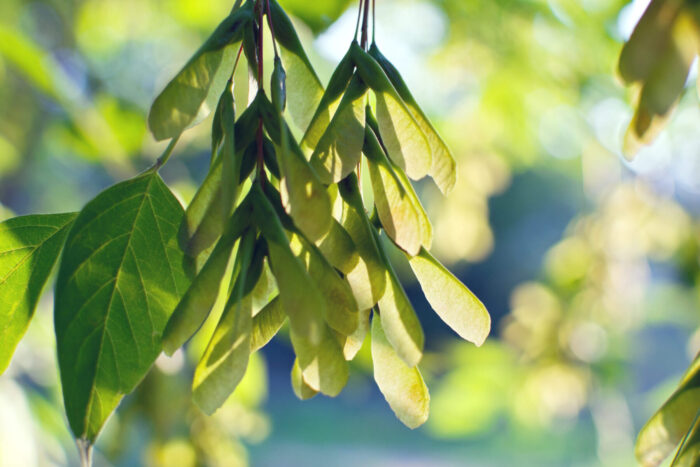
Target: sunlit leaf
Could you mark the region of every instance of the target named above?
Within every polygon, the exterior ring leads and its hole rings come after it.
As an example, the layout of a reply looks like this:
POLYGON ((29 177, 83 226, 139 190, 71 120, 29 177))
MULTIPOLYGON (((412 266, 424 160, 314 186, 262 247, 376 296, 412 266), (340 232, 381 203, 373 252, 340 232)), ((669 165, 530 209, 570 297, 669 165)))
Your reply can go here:
POLYGON ((431 149, 424 133, 376 60, 361 49, 357 43, 353 42, 351 49, 352 57, 362 80, 371 88, 376 97, 377 117, 381 138, 390 158, 412 179, 419 179, 430 173, 432 166, 432 160, 431 149))
POLYGON ((213 147, 212 152, 220 149, 207 176, 187 208, 180 231, 180 240, 184 250, 189 257, 196 258, 214 243, 222 233, 233 209, 238 189, 239 174, 241 166, 241 158, 236 156, 233 98, 232 91, 229 85, 222 95, 217 108, 218 122, 221 128, 222 136, 217 147, 213 147))
POLYGON ((271 16, 276 39, 280 47, 280 51, 287 78, 287 98, 289 111, 295 124, 303 131, 308 127, 315 110, 324 92, 323 87, 310 62, 296 33, 293 25, 288 16, 275 0, 270 0, 271 16))
POLYGON ((424 335, 422 327, 413 307, 390 262, 377 234, 374 233, 384 265, 386 281, 386 289, 378 304, 381 322, 386 337, 398 355, 408 366, 413 367, 419 363, 422 357, 424 342, 424 335))
POLYGON ((184 257, 177 244, 177 231, 183 215, 183 209, 156 172, 151 171, 134 179, 120 183, 106 190, 85 206, 77 218, 67 238, 56 286, 54 318, 58 350, 58 358, 66 412, 75 437, 93 443, 104 423, 124 395, 130 393, 143 377, 161 351, 161 335, 167 321, 190 283, 183 269, 184 257))
POLYGON ((268 244, 270 267, 276 279, 283 308, 289 319, 291 328, 299 335, 304 337, 315 343, 321 342, 324 325, 323 320, 325 313, 325 300, 312 279, 308 274, 304 266, 294 255, 289 246, 289 240, 273 207, 256 182, 251 190, 254 209, 253 214, 256 225, 260 228, 268 244))
POLYGON ((326 302, 325 311, 325 319, 329 326, 345 335, 352 334, 358 327, 358 308, 352 290, 346 281, 340 277, 333 267, 316 247, 308 242, 301 236, 294 234, 291 239, 291 249, 297 257, 305 265, 308 272, 317 285, 326 302))
POLYGON ((345 274, 350 273, 356 266, 359 260, 359 255, 352 239, 350 235, 334 217, 331 222, 331 227, 326 235, 317 241, 317 245, 322 254, 330 263, 334 267, 345 274))
POLYGON ((221 317, 206 349, 194 373, 192 399, 206 414, 212 414, 223 404, 244 376, 251 351, 252 311, 252 297, 251 292, 254 284, 249 284, 257 279, 256 275, 262 271, 262 257, 257 257, 257 265, 251 265, 256 232, 249 229, 241 239, 236 258, 236 280, 221 317), (257 274, 250 271, 257 267, 257 274), (251 290, 246 293, 246 286, 251 290))
POLYGON ((231 217, 225 232, 218 242, 202 269, 194 279, 174 311, 163 333, 163 348, 166 354, 171 355, 185 343, 200 327, 205 321, 216 301, 219 292, 221 281, 229 261, 235 242, 248 226, 250 221, 250 203, 244 200, 231 217))
POLYGON ((304 156, 291 131, 279 113, 265 97, 263 93, 259 93, 257 98, 260 103, 261 114, 268 134, 275 144, 282 177, 280 186, 281 198, 285 210, 293 219, 295 224, 310 240, 315 241, 326 234, 330 227, 331 217, 331 208, 330 199, 325 187, 320 181, 316 173, 304 156))
POLYGON ((638 460, 645 466, 657 466, 672 452, 690 428, 696 414, 700 409, 700 357, 696 357, 693 363, 684 376, 678 388, 673 394, 649 420, 642 429, 638 435, 635 447, 635 453, 638 460))
POLYGON ((674 459, 671 464, 671 467, 695 467, 700 464, 700 412, 697 413, 691 428, 686 435, 674 459))
POLYGON ((324 326, 323 336, 319 344, 313 344, 307 339, 296 334, 293 330, 290 334, 294 350, 297 356, 297 361, 302 374, 303 381, 314 390, 329 396, 334 397, 340 393, 347 382, 349 374, 349 369, 340 346, 329 328, 324 326))
POLYGON ((350 236, 357 250, 359 258, 352 270, 346 273, 346 279, 350 285, 360 310, 372 308, 384 294, 386 283, 385 272, 378 248, 372 233, 373 228, 369 223, 359 192, 357 178, 354 173, 340 183, 340 191, 343 202, 343 209, 341 222, 342 226, 350 236))
POLYGON ((151 108, 148 120, 150 129, 157 141, 175 137, 189 127, 207 116, 215 106, 222 91, 233 70, 233 66, 245 25, 252 19, 252 1, 247 1, 245 5, 235 11, 225 19, 176 76, 168 84, 155 100, 151 108))
POLYGON ((652 0, 622 50, 619 62, 619 74, 628 83, 647 79, 666 48, 670 39, 670 30, 684 4, 684 0, 652 0))
POLYGON ((423 230, 418 211, 411 198, 403 186, 390 162, 386 157, 373 131, 368 127, 365 132, 365 140, 363 152, 367 157, 375 204, 380 221, 388 236, 392 238, 396 244, 410 255, 416 255, 421 247, 423 238, 423 230))
POLYGON ((680 15, 669 32, 669 37, 663 41, 665 45, 654 63, 649 66, 649 70, 642 86, 636 111, 627 133, 625 140, 624 150, 626 157, 631 159, 642 145, 650 144, 658 135, 661 129, 665 126, 683 91, 693 62, 697 54, 699 39, 694 39, 696 32, 696 27, 686 15, 680 15))
POLYGON ((312 398, 318 394, 318 392, 312 388, 303 380, 302 373, 301 369, 299 365, 298 359, 295 359, 292 369, 291 374, 291 382, 293 390, 296 396, 301 400, 307 400, 312 398))
POLYGON ((282 131, 281 145, 277 151, 282 175, 281 188, 282 201, 286 211, 290 214, 297 226, 311 241, 315 241, 325 235, 329 231, 331 220, 331 210, 330 199, 325 188, 297 145, 285 124, 282 131))
POLYGON ((424 382, 421 374, 417 367, 409 367, 396 353, 386 338, 382 325, 375 315, 372 321, 371 330, 371 351, 373 364, 374 378, 380 390, 399 420, 411 429, 415 428, 423 424, 428 419, 430 398, 427 387, 424 382))
POLYGON ((319 1, 297 0, 281 0, 281 4, 284 8, 288 12, 301 20, 312 29, 315 34, 328 27, 339 18, 346 8, 351 2, 350 0, 329 0, 319 1))
POLYGON ((278 295, 267 305, 260 310, 253 318, 253 325, 251 337, 251 351, 253 352, 258 350, 265 346, 279 331, 287 317, 282 306, 282 302, 278 295))
POLYGON ((0 343, 0 375, 6 369, 17 345, 23 336, 32 318, 43 289, 57 260, 76 213, 33 215, 12 218, 0 224, 0 343))
POLYGON ((489 313, 481 301, 447 269, 424 248, 421 248, 419 254, 413 257, 409 257, 409 263, 420 283, 427 300, 438 315, 447 324, 461 337, 479 346, 484 342, 490 332, 491 320, 489 313))
POLYGON ((362 347, 370 327, 370 317, 371 309, 358 311, 358 325, 356 330, 352 334, 345 336, 339 333, 336 333, 336 337, 341 345, 345 359, 349 361, 353 360, 362 347))
POLYGON ((333 117, 311 155, 310 162, 322 182, 326 184, 335 183, 344 178, 355 169, 361 158, 364 136, 364 111, 366 100, 367 87, 357 75, 351 81, 333 117))
POLYGON ((453 188, 456 182, 456 163, 449 149, 416 101, 399 72, 394 66, 379 50, 374 42, 369 49, 369 54, 378 62, 425 135, 430 146, 432 157, 432 164, 429 174, 434 180, 444 195, 448 194, 453 188))
POLYGON ((300 144, 301 148, 307 156, 311 156, 318 144, 321 138, 326 131, 346 89, 352 77, 355 68, 349 50, 336 68, 331 76, 329 82, 300 144))

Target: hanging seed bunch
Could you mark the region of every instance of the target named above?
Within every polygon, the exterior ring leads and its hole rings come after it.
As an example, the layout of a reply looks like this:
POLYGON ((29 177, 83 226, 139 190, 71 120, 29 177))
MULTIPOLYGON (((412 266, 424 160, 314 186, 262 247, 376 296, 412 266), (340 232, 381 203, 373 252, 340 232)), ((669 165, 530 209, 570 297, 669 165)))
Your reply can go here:
MULTIPOLYGON (((234 121, 231 89, 227 85, 218 103, 212 132, 214 161, 209 175, 186 212, 180 244, 198 273, 168 322, 162 339, 165 352, 171 354, 186 342, 204 322, 217 297, 219 284, 236 243, 235 267, 226 308, 194 375, 193 398, 204 411, 213 412, 226 400, 244 375, 250 353, 266 345, 287 319, 296 359, 291 376, 293 389, 302 400, 320 393, 335 397, 348 381, 348 362, 357 354, 370 328, 375 380, 399 418, 412 428, 426 421, 429 397, 418 368, 425 342, 421 325, 389 261, 380 230, 406 255, 432 307, 461 337, 481 345, 490 328, 489 315, 476 297, 428 253, 432 237, 431 225, 409 180, 431 175, 446 193, 455 183, 455 161, 415 101, 397 70, 381 53, 374 42, 367 48, 369 2, 363 2, 357 30, 362 23, 362 41, 353 40, 306 125, 304 110, 293 112, 291 107, 303 99, 290 99, 290 112, 307 127, 299 144, 285 121, 287 68, 291 77, 300 67, 309 81, 318 81, 286 15, 274 1, 243 3, 207 43, 220 44, 219 31, 238 38, 227 25, 236 25, 250 65, 257 67, 258 91, 239 119, 234 121), (262 84, 262 32, 265 16, 274 41, 291 59, 275 55, 268 97, 262 84), (369 216, 356 175, 364 159, 367 163, 375 201, 369 216)), ((163 98, 174 83, 155 102, 151 115, 152 129, 173 124, 167 119, 153 117, 176 115, 163 98)), ((188 65, 173 82, 190 72, 188 65)), ((307 91, 289 88, 290 95, 307 91)))
POLYGON ((154 138, 171 142, 156 164, 141 175, 106 189, 77 213, 23 216, 0 224, 0 363, 4 371, 32 316, 41 291, 60 255, 61 259, 56 283, 54 314, 59 369, 67 417, 87 465, 94 440, 123 397, 134 390, 163 350, 171 356, 204 324, 221 290, 227 297, 223 313, 194 373, 193 399, 208 414, 222 405, 244 376, 250 356, 273 338, 287 320, 296 359, 290 373, 293 390, 303 400, 320 393, 335 397, 348 380, 348 366, 370 333, 375 382, 400 420, 411 428, 422 424, 428 416, 429 394, 418 368, 423 352, 425 335, 385 250, 397 247, 406 257, 434 311, 462 337, 480 346, 490 331, 490 317, 481 302, 429 253, 432 227, 409 180, 430 175, 445 194, 455 183, 455 161, 411 95, 399 73, 368 38, 370 1, 362 0, 355 39, 324 90, 305 53, 289 18, 275 0, 241 0, 155 100, 148 119, 154 138), (212 158, 208 174, 185 211, 157 172, 171 156, 181 133, 213 111, 212 158), (256 89, 238 118, 235 114, 233 75, 245 60, 256 89), (267 92, 264 85, 264 31, 266 23, 272 37, 274 64, 267 92), (375 202, 369 207, 363 199, 357 174, 366 164, 375 202), (287 124, 287 114, 304 135, 299 139, 287 124), (224 283, 230 263, 234 265, 230 283, 224 283))
POLYGON ((643 145, 651 144, 668 121, 681 96, 691 70, 691 66, 700 49, 700 4, 693 0, 652 0, 621 52, 618 69, 620 77, 626 84, 634 85, 638 92, 636 111, 625 138, 624 148, 625 156, 631 159, 643 145))

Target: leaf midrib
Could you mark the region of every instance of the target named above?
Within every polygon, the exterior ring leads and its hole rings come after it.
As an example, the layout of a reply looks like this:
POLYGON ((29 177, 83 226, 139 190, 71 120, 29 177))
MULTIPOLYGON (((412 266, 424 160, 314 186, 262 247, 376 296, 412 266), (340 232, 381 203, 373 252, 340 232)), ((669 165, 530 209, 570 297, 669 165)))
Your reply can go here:
MULTIPOLYGON (((93 400, 95 396, 99 399, 96 389, 96 383, 98 370, 102 356, 105 335, 109 333, 107 326, 115 294, 118 289, 118 284, 120 276, 127 253, 131 247, 131 242, 137 221, 141 215, 141 211, 146 200, 153 181, 157 175, 152 175, 143 191, 142 199, 139 205, 130 230, 126 233, 129 237, 126 244, 113 282, 114 286, 111 292, 103 323, 97 330, 102 329, 95 367, 91 385, 90 394, 88 398, 86 412, 84 419, 83 435, 88 434, 93 404, 93 400)), ((119 386, 118 394, 121 393, 122 380, 119 371, 117 362, 115 357, 115 365, 119 386)), ((122 200, 98 215, 96 218, 101 216, 126 200, 122 200)), ((75 274, 87 261, 87 258, 76 270, 65 284, 68 284, 75 274)), ((92 219, 84 228, 90 225, 96 219, 92 219)), ((116 358, 116 351, 112 342, 112 348, 116 358)), ((141 279, 141 276, 137 267, 137 273, 141 279)), ((129 315, 125 306, 125 315, 129 315)), ((83 342, 83 344, 88 341, 87 337, 83 342)), ((126 199, 133 199, 138 195, 126 199)), ((76 358, 76 366, 79 360, 76 358)), ((109 339, 113 341, 110 334, 109 339)), ((150 311, 150 306, 146 306, 150 311)))

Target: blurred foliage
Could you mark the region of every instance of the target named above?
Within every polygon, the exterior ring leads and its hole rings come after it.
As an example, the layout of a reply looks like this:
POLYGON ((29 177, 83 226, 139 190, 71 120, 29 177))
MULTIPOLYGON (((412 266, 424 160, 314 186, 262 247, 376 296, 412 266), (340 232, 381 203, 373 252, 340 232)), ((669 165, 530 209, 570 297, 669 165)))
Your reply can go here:
MULTIPOLYGON (((665 130, 630 163, 622 157, 625 130, 633 117, 638 90, 624 88, 614 77, 621 46, 647 5, 644 0, 507 0, 492 2, 469 0, 379 0, 377 37, 455 153, 460 171, 454 192, 446 199, 429 183, 421 184, 421 195, 435 225, 435 254, 446 262, 481 261, 495 295, 511 295, 510 310, 491 310, 495 317, 507 313, 497 334, 480 350, 447 340, 425 359, 434 403, 427 433, 440 439, 476 440, 493 448, 491 461, 509 449, 556 449, 551 437, 566 437, 577 449, 564 444, 566 465, 574 455, 590 464, 633 465, 633 440, 644 423, 672 392, 699 345, 698 318, 700 167, 698 160, 700 110, 690 82, 698 72, 692 70, 665 130), (577 214, 560 223, 551 207, 568 193, 547 184, 548 202, 532 207, 532 199, 509 199, 507 190, 531 174, 552 174, 582 197, 574 202, 577 214), (512 270, 540 270, 539 276, 521 276, 515 290, 489 262, 490 253, 506 250, 512 270), (540 265, 524 266, 550 229, 561 228, 540 265), (535 212, 547 222, 520 236, 520 219, 535 212), (510 202, 505 211, 492 211, 489 200, 495 197, 510 202), (595 433, 590 447, 577 429, 595 433)), ((153 97, 230 8, 230 2, 185 0, 0 1, 0 218, 23 213, 76 209, 105 185, 147 167, 163 149, 146 134, 145 115, 153 97)), ((188 375, 194 361, 189 353, 160 361, 138 392, 124 402, 99 447, 108 458, 96 463, 168 465, 247 463, 246 445, 275 434, 270 422, 261 410, 277 366, 257 360, 247 382, 216 417, 206 418, 189 404, 188 375)), ((77 459, 59 405, 49 296, 44 301, 9 371, 0 382, 0 466, 22 458, 22 465, 65 465, 77 459)), ((332 47, 344 51, 354 26, 355 2, 286 0, 283 4, 308 26, 306 45, 322 73, 333 68, 332 47)), ((186 202, 207 168, 206 123, 189 133, 163 175, 186 202)), ((526 194, 540 188, 527 181, 526 194)))

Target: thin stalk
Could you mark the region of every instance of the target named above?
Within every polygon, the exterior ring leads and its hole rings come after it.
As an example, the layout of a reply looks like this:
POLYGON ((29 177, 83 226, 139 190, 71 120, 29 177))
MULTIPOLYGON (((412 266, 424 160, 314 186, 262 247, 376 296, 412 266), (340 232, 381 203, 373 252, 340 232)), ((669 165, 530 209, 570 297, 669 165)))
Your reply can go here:
POLYGON ((270 29, 272 39, 274 54, 275 58, 279 57, 278 51, 276 43, 276 37, 271 17, 271 13, 270 2, 269 0, 266 0, 267 6, 267 15, 266 13, 268 25, 270 29))
POLYGON ((78 448, 80 459, 80 463, 81 467, 92 467, 92 462, 93 446, 85 439, 77 439, 76 442, 78 448))
POLYGON ((376 0, 372 0, 372 43, 376 42, 375 37, 376 39, 376 0))
POLYGON ((235 62, 233 68, 231 75, 230 81, 234 80, 233 79, 233 77, 237 68, 241 54, 243 50, 243 44, 240 45, 235 62))
POLYGON ((364 0, 360 0, 359 2, 359 6, 356 24, 356 27, 354 35, 354 40, 357 40, 359 30, 360 22, 361 21, 363 8, 364 0))
POLYGON ((365 3, 363 13, 362 28, 361 43, 361 47, 366 50, 368 41, 368 23, 370 4, 370 0, 365 0, 365 3))
MULTIPOLYGON (((258 0, 258 31, 257 50, 258 60, 257 78, 259 91, 264 93, 263 76, 263 61, 264 57, 263 40, 263 21, 264 11, 263 0, 258 0)), ((256 136, 257 150, 257 164, 258 178, 261 184, 265 181, 263 146, 263 122, 262 117, 260 117, 256 136)))
POLYGON ((154 165, 146 171, 158 171, 169 159, 181 135, 180 134, 174 137, 173 137, 163 153, 156 161, 154 165))

